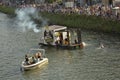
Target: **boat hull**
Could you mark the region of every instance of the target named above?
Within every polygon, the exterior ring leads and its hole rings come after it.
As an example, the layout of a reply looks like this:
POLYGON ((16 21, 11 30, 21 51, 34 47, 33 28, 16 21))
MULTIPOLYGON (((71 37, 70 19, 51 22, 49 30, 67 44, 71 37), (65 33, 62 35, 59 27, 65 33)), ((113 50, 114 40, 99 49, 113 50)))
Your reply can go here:
POLYGON ((54 48, 61 49, 75 49, 79 48, 79 49, 83 48, 83 44, 78 44, 66 45, 53 45, 49 44, 39 43, 40 47, 41 46, 54 47, 54 48))
POLYGON ((33 64, 27 65, 23 65, 26 63, 23 61, 21 66, 23 70, 27 71, 25 70, 31 70, 37 68, 39 68, 48 63, 48 58, 43 58, 43 59, 33 64))

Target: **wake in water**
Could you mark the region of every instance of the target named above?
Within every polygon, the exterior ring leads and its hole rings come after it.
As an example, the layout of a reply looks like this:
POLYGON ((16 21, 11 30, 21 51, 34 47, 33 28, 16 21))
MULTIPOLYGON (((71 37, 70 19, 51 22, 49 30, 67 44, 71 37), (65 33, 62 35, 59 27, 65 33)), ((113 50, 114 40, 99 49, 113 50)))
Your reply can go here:
POLYGON ((47 21, 42 18, 39 14, 39 13, 36 8, 30 7, 26 7, 28 8, 24 8, 18 9, 14 12, 17 14, 16 21, 15 21, 17 25, 20 29, 23 29, 21 30, 25 32, 26 30, 30 30, 31 28, 34 32, 38 33, 36 32, 40 32, 40 31, 37 27, 38 24, 35 23, 33 19, 33 18, 41 21, 42 25, 41 23, 41 26, 45 26, 47 23, 47 21))
POLYGON ((84 47, 88 46, 92 45, 85 42, 82 42, 82 43, 84 47))

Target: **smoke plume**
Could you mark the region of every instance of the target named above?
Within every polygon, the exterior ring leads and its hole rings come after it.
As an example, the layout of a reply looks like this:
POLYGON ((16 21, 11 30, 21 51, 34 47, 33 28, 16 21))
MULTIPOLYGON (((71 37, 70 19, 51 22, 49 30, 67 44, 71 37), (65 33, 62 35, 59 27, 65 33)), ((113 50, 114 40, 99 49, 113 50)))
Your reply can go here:
MULTIPOLYGON (((33 31, 37 33, 37 32, 41 32, 40 31, 37 27, 38 26, 33 19, 36 19, 41 21, 41 26, 43 26, 47 24, 46 20, 45 19, 44 21, 42 17, 37 14, 39 14, 36 8, 30 7, 28 7, 26 8, 17 9, 15 12, 17 14, 16 21, 16 22, 18 26, 19 27, 24 31, 32 29, 33 31)), ((40 27, 40 26, 39 25, 39 27, 40 27)))

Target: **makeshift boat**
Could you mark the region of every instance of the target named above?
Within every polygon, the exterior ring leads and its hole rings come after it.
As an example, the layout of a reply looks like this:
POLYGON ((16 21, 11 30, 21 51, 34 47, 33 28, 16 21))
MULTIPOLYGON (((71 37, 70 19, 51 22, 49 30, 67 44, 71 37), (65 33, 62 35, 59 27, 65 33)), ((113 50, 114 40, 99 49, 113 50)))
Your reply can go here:
POLYGON ((29 70, 42 67, 44 64, 48 63, 48 58, 45 57, 45 50, 43 49, 30 49, 29 53, 32 51, 36 52, 37 51, 39 52, 32 54, 38 56, 35 54, 40 53, 42 56, 38 58, 36 58, 34 63, 32 62, 33 60, 32 61, 33 57, 28 57, 29 61, 27 63, 26 60, 23 61, 21 65, 21 70, 29 70))
POLYGON ((70 49, 83 48, 83 45, 81 37, 81 29, 78 28, 73 30, 74 32, 71 33, 70 29, 66 29, 68 28, 66 26, 52 25, 51 26, 47 26, 43 31, 42 35, 43 35, 41 38, 39 45, 42 46, 54 47, 59 48, 66 49, 70 49))

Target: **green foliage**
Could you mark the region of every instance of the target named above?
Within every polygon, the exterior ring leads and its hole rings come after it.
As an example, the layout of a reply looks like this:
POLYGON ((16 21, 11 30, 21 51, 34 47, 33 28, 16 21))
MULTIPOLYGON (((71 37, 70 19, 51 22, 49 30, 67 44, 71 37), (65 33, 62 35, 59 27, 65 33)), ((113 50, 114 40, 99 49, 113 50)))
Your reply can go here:
POLYGON ((12 15, 15 14, 15 8, 3 6, 0 6, 0 12, 1 12, 12 15))
POLYGON ((47 18, 49 19, 48 23, 53 24, 64 25, 70 27, 76 27, 74 28, 79 27, 82 29, 85 29, 97 31, 100 31, 112 33, 113 32, 120 33, 120 23, 119 21, 115 21, 107 19, 102 18, 98 16, 90 16, 84 15, 72 14, 68 15, 70 14, 64 14, 58 13, 60 14, 51 13, 43 12, 42 15, 47 18))
POLYGON ((45 2, 50 3, 52 3, 56 1, 57 0, 45 0, 45 2))

